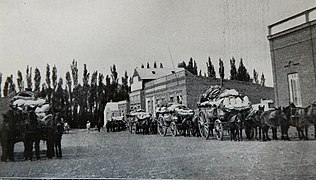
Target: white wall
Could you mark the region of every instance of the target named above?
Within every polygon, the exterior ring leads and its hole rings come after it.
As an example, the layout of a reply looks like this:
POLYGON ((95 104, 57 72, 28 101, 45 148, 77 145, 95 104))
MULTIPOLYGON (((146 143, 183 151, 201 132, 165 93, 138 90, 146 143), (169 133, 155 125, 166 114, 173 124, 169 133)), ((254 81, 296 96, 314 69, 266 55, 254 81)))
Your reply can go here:
POLYGON ((133 91, 142 89, 142 81, 139 81, 138 76, 134 76, 136 77, 133 77, 133 83, 131 85, 131 90, 133 93, 133 91))

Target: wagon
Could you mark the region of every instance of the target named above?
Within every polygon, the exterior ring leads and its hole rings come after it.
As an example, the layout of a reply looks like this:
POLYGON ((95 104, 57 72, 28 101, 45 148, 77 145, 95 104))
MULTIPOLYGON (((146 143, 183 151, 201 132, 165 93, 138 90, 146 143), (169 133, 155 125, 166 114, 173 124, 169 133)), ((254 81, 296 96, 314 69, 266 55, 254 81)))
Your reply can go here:
POLYGON ((183 125, 186 120, 189 120, 193 118, 194 114, 193 110, 189 109, 186 107, 180 104, 174 104, 168 107, 163 107, 157 108, 156 113, 157 123, 158 121, 157 129, 158 133, 162 136, 166 136, 168 130, 169 128, 173 136, 177 136, 182 129, 183 129, 183 125))
POLYGON ((226 135, 227 134, 231 133, 230 130, 231 125, 232 121, 231 117, 238 114, 238 113, 243 114, 250 109, 243 109, 239 110, 233 109, 229 109, 222 107, 217 107, 213 106, 207 107, 209 106, 205 106, 203 107, 199 107, 199 114, 198 125, 201 136, 207 139, 209 139, 211 135, 213 135, 215 131, 216 138, 219 140, 223 140, 224 135, 225 133, 223 132, 227 131, 226 135))
POLYGON ((147 130, 147 127, 149 127, 149 123, 151 119, 151 115, 150 114, 145 112, 144 110, 140 109, 135 112, 131 112, 131 113, 127 115, 127 127, 130 133, 133 134, 133 133, 135 134, 139 132, 139 130, 142 130, 143 132, 147 130))
POLYGON ((229 130, 230 126, 232 122, 232 117, 238 114, 242 114, 249 110, 251 106, 249 100, 247 96, 241 96, 236 90, 232 89, 223 89, 219 86, 213 86, 207 90, 200 98, 200 102, 198 102, 198 109, 199 107, 198 115, 199 119, 198 120, 198 125, 201 136, 207 139, 215 132, 216 138, 219 140, 223 140, 224 130, 229 130))

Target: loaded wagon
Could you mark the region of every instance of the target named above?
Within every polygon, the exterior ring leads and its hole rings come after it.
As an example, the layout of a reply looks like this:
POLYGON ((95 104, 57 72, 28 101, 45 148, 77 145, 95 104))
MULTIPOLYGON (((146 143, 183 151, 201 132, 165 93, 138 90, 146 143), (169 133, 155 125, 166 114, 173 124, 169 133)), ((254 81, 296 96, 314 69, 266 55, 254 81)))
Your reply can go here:
POLYGON ((223 140, 224 134, 224 130, 228 130, 232 136, 238 135, 233 133, 239 133, 239 129, 241 132, 242 124, 242 119, 244 114, 251 108, 249 100, 247 96, 243 96, 239 94, 236 90, 232 89, 223 89, 219 86, 212 86, 202 95, 198 104, 199 111, 198 117, 199 115, 198 124, 201 136, 207 139, 215 132, 216 138, 219 140, 223 140), (237 131, 232 131, 233 129, 237 129, 237 131))
POLYGON ((113 117, 109 120, 111 121, 108 121, 106 125, 107 131, 108 132, 112 131, 112 132, 125 130, 126 128, 126 123, 123 116, 116 116, 118 117, 113 117))
POLYGON ((158 133, 163 136, 167 136, 166 135, 169 128, 173 136, 177 136, 179 134, 186 134, 187 127, 190 126, 190 122, 192 122, 192 119, 194 115, 194 111, 180 104, 173 104, 168 107, 160 107, 156 109, 157 127, 158 133))
POLYGON ((139 109, 134 112, 131 112, 131 113, 127 115, 127 127, 130 133, 133 134, 138 134, 141 130, 144 135, 146 133, 149 134, 149 128, 152 120, 152 116, 148 113, 141 109, 139 109))

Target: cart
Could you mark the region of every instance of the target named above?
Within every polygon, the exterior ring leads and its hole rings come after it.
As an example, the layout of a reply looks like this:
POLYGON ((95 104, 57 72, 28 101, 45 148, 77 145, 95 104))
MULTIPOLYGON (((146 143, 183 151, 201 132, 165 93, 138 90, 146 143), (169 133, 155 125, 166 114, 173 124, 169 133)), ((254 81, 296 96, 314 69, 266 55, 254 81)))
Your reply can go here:
MULTIPOLYGON (((223 140, 224 134, 224 129, 231 133, 230 130, 232 123, 235 123, 233 118, 237 114, 241 121, 241 116, 251 108, 249 100, 247 96, 241 96, 236 90, 232 89, 223 89, 219 86, 213 86, 207 90, 200 98, 200 102, 198 102, 199 114, 198 125, 201 136, 205 138, 205 139, 209 139, 211 135, 213 136, 215 132, 217 140, 223 140)), ((239 121, 240 126, 243 123, 239 121)))
POLYGON ((131 134, 135 134, 139 133, 140 130, 142 130, 144 135, 148 130, 149 132, 149 124, 151 120, 151 116, 150 114, 145 112, 144 110, 140 109, 135 112, 133 112, 127 115, 127 125, 128 129, 131 134))
POLYGON ((168 131, 169 128, 173 136, 176 136, 181 133, 184 129, 184 124, 188 121, 192 120, 194 114, 193 110, 190 109, 180 104, 174 104, 168 107, 161 107, 156 109, 157 125, 157 129, 158 133, 162 136, 166 136, 168 131))

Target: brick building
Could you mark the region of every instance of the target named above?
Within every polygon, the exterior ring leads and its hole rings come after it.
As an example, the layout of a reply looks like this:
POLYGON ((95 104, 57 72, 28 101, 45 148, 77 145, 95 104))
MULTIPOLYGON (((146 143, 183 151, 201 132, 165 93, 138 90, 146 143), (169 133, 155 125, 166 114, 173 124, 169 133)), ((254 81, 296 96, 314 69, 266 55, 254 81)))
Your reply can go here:
POLYGON ((145 83, 154 80, 167 74, 171 74, 174 70, 173 69, 165 68, 136 68, 132 76, 131 85, 131 91, 129 95, 130 101, 130 109, 131 111, 139 109, 145 109, 145 102, 144 89, 145 83))
POLYGON ((275 104, 279 106, 287 106, 291 102, 298 106, 304 107, 309 105, 311 101, 316 101, 316 59, 315 55, 316 49, 316 7, 303 12, 268 26, 269 32, 268 39, 270 43, 270 50, 272 63, 275 94, 275 104), (280 30, 276 32, 272 31, 280 30))
MULTIPOLYGON (((159 105, 163 103, 175 102, 180 103, 192 109, 197 109, 197 103, 201 94, 202 94, 212 85, 220 85, 220 79, 212 79, 208 77, 196 76, 187 71, 183 69, 180 71, 175 72, 145 83, 144 92, 145 101, 146 107, 145 106, 146 111, 150 113, 154 113, 154 109, 159 105)), ((260 103, 261 99, 274 99, 274 91, 272 87, 267 87, 256 84, 249 82, 236 81, 228 80, 223 80, 223 88, 236 89, 240 94, 247 95, 252 103, 260 103)))

